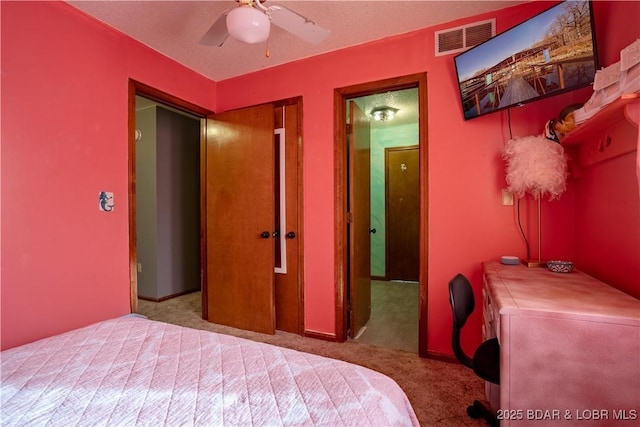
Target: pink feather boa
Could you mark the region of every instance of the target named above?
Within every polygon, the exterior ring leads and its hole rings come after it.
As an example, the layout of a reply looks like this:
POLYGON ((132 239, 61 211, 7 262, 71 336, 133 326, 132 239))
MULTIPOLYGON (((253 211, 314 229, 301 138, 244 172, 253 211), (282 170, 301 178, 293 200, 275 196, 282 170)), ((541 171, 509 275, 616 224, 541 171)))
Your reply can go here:
POLYGON ((527 191, 536 198, 548 196, 550 201, 557 198, 566 190, 567 162, 563 147, 559 144, 542 136, 529 136, 511 139, 507 143, 504 150, 503 157, 506 161, 506 180, 509 190, 517 197, 523 197, 527 191))

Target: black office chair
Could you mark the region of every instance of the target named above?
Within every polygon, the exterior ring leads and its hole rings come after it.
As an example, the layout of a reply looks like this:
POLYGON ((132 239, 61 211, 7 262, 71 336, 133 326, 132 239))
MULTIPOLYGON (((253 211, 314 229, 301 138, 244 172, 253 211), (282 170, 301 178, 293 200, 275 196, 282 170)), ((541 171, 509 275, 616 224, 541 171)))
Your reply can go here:
MULTIPOLYGON (((499 384, 499 344, 496 338, 485 341, 476 349, 472 358, 465 354, 460 344, 460 331, 475 308, 475 301, 473 291, 470 283, 464 275, 458 273, 449 283, 450 304, 452 309, 453 319, 452 347, 455 355, 462 364, 472 369, 480 378, 495 384, 499 384)), ((473 418, 483 418, 492 426, 498 426, 499 422, 493 412, 480 401, 476 400, 467 409, 467 414, 473 418)))

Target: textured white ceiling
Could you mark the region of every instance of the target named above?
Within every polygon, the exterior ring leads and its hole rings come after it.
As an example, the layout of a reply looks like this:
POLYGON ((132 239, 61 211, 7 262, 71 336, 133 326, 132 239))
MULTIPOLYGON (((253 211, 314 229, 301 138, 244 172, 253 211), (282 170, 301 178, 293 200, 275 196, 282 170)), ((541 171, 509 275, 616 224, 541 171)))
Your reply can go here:
POLYGON ((248 45, 229 38, 222 47, 202 46, 198 42, 220 14, 237 6, 235 0, 213 1, 162 0, 142 1, 91 0, 87 1, 67 1, 73 6, 165 55, 213 80, 218 81, 303 58, 382 38, 448 22, 464 17, 507 7, 526 2, 501 0, 485 1, 379 1, 375 0, 335 1, 303 1, 269 0, 266 6, 280 4, 304 16, 332 32, 320 45, 312 45, 273 25, 269 42, 270 57, 265 56, 266 44, 248 45))
MULTIPOLYGON (((312 1, 268 0, 266 6, 280 4, 304 16, 332 32, 320 45, 309 44, 273 25, 269 41, 270 57, 265 56, 266 44, 247 45, 228 38, 222 47, 202 46, 198 42, 216 19, 225 12, 237 6, 234 0, 215 1, 159 0, 128 1, 108 0, 91 0, 87 1, 68 1, 71 5, 214 81, 218 81, 303 58, 387 37, 526 2, 498 0, 492 1, 396 1, 356 0, 312 1)), ((360 98, 356 101, 367 114, 375 107, 385 105, 399 109, 396 118, 389 122, 372 122, 372 126, 379 127, 417 122, 418 113, 417 89, 378 94, 360 98)))

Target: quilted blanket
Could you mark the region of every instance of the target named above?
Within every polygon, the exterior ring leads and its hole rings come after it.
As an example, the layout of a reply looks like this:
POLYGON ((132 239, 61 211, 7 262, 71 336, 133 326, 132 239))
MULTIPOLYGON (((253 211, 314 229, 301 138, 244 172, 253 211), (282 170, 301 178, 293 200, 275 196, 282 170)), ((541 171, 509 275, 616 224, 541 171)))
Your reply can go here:
POLYGON ((85 426, 168 426, 321 425, 337 426, 344 425, 389 426, 420 425, 405 394, 391 378, 366 368, 341 361, 230 336, 133 317, 123 317, 102 322, 1 352, 1 400, 0 423, 4 426, 22 425, 85 426))

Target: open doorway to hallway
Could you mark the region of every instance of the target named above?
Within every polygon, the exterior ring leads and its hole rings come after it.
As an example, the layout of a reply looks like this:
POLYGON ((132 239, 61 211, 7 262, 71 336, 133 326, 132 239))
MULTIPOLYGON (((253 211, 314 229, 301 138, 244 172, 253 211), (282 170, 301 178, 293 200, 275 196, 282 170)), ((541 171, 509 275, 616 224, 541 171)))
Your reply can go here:
MULTIPOLYGON (((368 191, 370 215, 369 229, 370 271, 370 315, 364 326, 358 325, 358 330, 350 331, 349 336, 355 341, 418 353, 419 289, 419 120, 418 87, 375 93, 350 99, 368 118, 368 136, 370 187, 368 191)), ((357 179, 348 180, 349 194, 358 193, 351 186, 362 185, 366 181, 357 179)), ((351 280, 348 284, 350 298, 362 298, 362 290, 356 296, 351 292, 351 280)), ((363 162, 350 162, 348 167, 358 168, 363 162)), ((352 104, 347 102, 347 117, 352 117, 349 109, 352 104)), ((350 170, 347 175, 351 177, 358 173, 350 170)), ((348 252, 357 258, 353 247, 348 252)), ((353 200, 347 203, 362 203, 353 200)), ((349 328, 354 326, 350 321, 349 328)))
POLYGON ((421 73, 336 89, 334 93, 334 106, 336 114, 335 169, 336 297, 336 330, 339 340, 366 340, 375 336, 375 344, 417 352, 426 358, 427 312, 428 187, 427 183, 426 74, 421 73), (400 228, 393 228, 394 203, 388 195, 399 189, 389 184, 394 179, 408 175, 407 171, 414 174, 412 204, 412 222, 402 213, 399 220, 400 228), (391 296, 391 288, 398 289, 410 299, 408 308, 393 309, 391 304, 398 299, 391 296), (410 259, 414 271, 399 273, 390 267, 410 259), (376 111, 388 110, 394 113, 394 120, 376 120, 376 111), (410 238, 397 245, 390 244, 400 233, 411 229, 410 238), (382 337, 396 337, 409 334, 411 342, 392 343, 382 337), (389 317, 392 312, 412 313, 410 320, 397 318, 397 323, 389 317), (412 102, 400 104, 396 100, 402 97, 412 98, 412 102), (394 171, 389 179, 389 164, 394 164, 400 171, 394 171), (401 120, 403 109, 407 120, 412 110, 412 118, 404 124, 401 120), (403 157, 406 153, 417 154, 417 158, 411 160, 403 157), (374 194, 376 185, 381 189, 378 195, 374 194), (380 321, 382 312, 388 316, 380 321), (367 194, 363 200, 363 186, 367 194), (391 123, 397 124, 395 132, 391 123), (405 134, 399 131, 401 124, 405 134))

